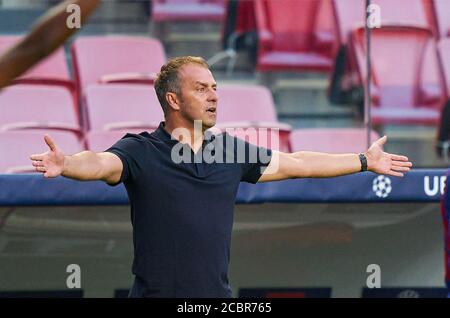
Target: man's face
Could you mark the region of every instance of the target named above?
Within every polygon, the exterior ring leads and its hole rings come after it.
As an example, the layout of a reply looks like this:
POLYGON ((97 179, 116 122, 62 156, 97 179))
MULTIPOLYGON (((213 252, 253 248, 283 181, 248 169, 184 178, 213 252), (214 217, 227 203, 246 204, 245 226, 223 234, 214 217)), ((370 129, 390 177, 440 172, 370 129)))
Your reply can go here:
POLYGON ((180 110, 182 116, 189 121, 200 120, 202 121, 203 129, 205 130, 214 126, 216 122, 217 110, 217 103, 218 99, 216 90, 217 85, 210 70, 202 66, 194 64, 186 64, 179 70, 180 92, 181 105, 180 110))

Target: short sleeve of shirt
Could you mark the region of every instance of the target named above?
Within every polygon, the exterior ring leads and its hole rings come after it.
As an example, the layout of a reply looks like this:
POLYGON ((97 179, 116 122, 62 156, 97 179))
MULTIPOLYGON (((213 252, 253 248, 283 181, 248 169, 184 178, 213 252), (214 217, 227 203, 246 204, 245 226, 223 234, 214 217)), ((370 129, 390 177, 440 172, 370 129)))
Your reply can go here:
POLYGON ((263 147, 259 147, 255 145, 238 138, 232 136, 235 140, 235 154, 237 161, 240 166, 241 170, 241 181, 251 183, 257 183, 264 171, 270 163, 272 156, 272 151, 269 149, 263 147))
POLYGON ((129 182, 136 178, 138 174, 139 170, 139 161, 140 153, 142 153, 142 143, 144 142, 140 136, 135 134, 128 133, 119 140, 112 146, 104 151, 112 153, 118 156, 122 162, 123 168, 120 180, 114 184, 107 184, 111 186, 115 186, 122 182, 129 182))

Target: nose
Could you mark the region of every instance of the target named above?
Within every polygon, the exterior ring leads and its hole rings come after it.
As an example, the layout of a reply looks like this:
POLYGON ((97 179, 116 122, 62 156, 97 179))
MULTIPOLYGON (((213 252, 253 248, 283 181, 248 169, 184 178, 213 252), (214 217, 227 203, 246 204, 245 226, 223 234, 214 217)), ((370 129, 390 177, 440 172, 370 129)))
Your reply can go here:
POLYGON ((215 89, 210 89, 209 92, 210 92, 208 96, 208 101, 215 102, 217 102, 218 98, 217 93, 215 89))

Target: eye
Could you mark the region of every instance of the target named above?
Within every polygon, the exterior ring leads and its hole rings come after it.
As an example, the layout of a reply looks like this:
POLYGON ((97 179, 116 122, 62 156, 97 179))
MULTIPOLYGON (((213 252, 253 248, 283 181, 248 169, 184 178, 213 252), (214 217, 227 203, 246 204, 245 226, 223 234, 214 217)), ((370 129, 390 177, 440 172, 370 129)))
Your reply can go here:
POLYGON ((205 87, 200 87, 196 89, 198 90, 196 91, 200 92, 204 92, 205 91, 205 87))

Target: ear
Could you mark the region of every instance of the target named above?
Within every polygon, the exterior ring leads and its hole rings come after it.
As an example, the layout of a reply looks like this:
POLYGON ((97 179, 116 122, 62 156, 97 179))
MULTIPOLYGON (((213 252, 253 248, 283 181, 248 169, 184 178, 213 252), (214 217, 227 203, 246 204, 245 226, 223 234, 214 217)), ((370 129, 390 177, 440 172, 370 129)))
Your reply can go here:
POLYGON ((180 101, 178 97, 175 93, 171 92, 167 92, 169 93, 166 93, 166 100, 169 106, 172 110, 179 110, 180 108, 180 101))

